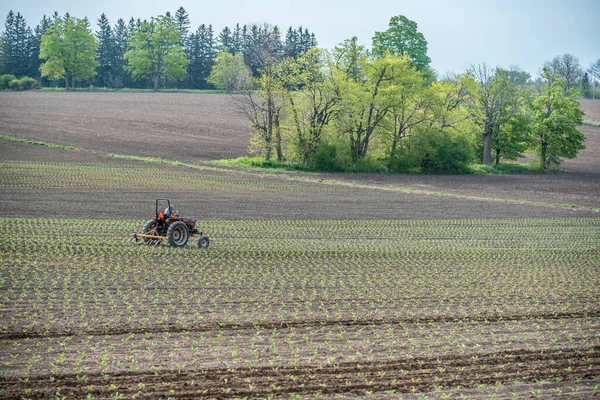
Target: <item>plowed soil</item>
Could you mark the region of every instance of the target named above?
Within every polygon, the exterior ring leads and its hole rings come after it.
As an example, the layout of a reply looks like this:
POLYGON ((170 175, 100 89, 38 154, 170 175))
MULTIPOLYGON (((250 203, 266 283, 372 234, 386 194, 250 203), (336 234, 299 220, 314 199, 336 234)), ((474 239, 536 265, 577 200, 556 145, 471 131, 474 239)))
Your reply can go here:
MULTIPOLYGON (((0 134, 79 148, 71 151, 0 140, 0 399, 138 399, 370 397, 377 398, 555 398, 586 399, 600 397, 599 219, 600 197, 600 128, 583 127, 587 147, 577 159, 564 162, 564 172, 498 176, 269 173, 214 166, 210 160, 246 155, 249 137, 247 126, 225 95, 14 92, 0 92, 0 134), (205 253, 190 242, 186 248, 130 246, 131 232, 152 216, 156 197, 169 197, 184 216, 197 217, 214 241, 205 253), (191 164, 178 166, 110 158, 110 154, 159 157, 191 164)), ((600 120, 598 102, 581 101, 587 119, 600 120)))

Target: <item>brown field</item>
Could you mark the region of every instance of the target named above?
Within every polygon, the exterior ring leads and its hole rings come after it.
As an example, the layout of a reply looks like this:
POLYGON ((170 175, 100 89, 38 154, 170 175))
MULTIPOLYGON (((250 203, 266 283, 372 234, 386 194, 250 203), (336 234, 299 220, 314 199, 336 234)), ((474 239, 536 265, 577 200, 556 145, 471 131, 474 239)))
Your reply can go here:
POLYGON ((585 114, 584 113, 583 120, 589 120, 593 121, 600 122, 600 100, 590 100, 582 99, 580 101, 581 107, 585 114))
MULTIPOLYGON (((0 140, 0 398, 134 399, 371 397, 415 399, 474 398, 555 398, 586 399, 600 396, 600 213, 600 128, 583 127, 587 147, 577 159, 565 161, 562 173, 487 176, 439 175, 315 174, 251 171, 216 166, 209 161, 246 155, 248 128, 224 95, 15 92, 0 92, 0 135, 78 147, 73 151, 0 140), (200 251, 191 241, 185 249, 130 245, 126 240, 152 215, 155 197, 170 197, 184 216, 195 216, 212 241, 209 251, 200 251), (110 154, 158 157, 186 162, 186 167, 109 158, 110 154)), ((599 111, 598 103, 581 101, 588 120, 599 111)))

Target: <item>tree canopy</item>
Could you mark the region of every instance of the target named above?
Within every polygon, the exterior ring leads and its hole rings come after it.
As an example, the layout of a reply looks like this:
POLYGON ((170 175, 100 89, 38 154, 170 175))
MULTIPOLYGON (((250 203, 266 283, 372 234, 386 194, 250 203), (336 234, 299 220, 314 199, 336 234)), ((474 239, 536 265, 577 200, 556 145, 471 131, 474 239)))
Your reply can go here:
POLYGON ((388 51, 393 55, 401 55, 405 54, 409 56, 413 64, 420 72, 428 71, 431 60, 427 54, 427 42, 424 36, 417 28, 417 23, 409 19, 402 15, 392 17, 389 23, 389 27, 386 31, 380 32, 376 32, 373 38, 373 54, 377 56, 384 56, 388 51))
POLYGON ((96 74, 95 68, 99 65, 95 59, 96 53, 96 41, 90 30, 88 20, 67 16, 56 19, 51 27, 49 27, 41 39, 40 53, 39 57, 46 60, 41 67, 42 76, 47 76, 53 79, 65 78, 65 86, 68 90, 70 79, 73 86, 75 81, 89 79, 96 74))
POLYGON ((139 27, 134 28, 128 43, 129 50, 125 53, 124 58, 128 63, 125 68, 131 73, 134 80, 143 78, 152 79, 154 90, 158 90, 160 83, 165 80, 181 81, 186 75, 186 68, 189 63, 181 43, 179 28, 171 18, 167 16, 153 17, 150 22, 142 22, 139 27))

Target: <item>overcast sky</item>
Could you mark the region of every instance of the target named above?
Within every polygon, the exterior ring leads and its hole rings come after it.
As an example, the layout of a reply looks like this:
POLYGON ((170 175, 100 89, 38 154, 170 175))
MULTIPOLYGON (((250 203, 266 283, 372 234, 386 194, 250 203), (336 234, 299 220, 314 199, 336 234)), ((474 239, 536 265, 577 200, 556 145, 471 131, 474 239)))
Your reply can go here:
POLYGON ((266 22, 280 26, 283 30, 301 25, 315 33, 321 47, 330 48, 351 36, 357 36, 360 42, 370 46, 374 32, 386 30, 390 17, 401 14, 415 21, 428 42, 428 53, 432 61, 432 67, 441 74, 451 71, 462 72, 470 65, 485 62, 492 66, 516 64, 536 77, 544 61, 560 54, 570 53, 578 57, 583 67, 600 58, 600 0, 333 0, 222 0, 212 1, 106 0, 100 1, 78 0, 0 0, 1 19, 5 17, 9 10, 22 13, 30 26, 34 27, 44 14, 49 15, 56 11, 61 15, 67 12, 79 18, 88 17, 95 30, 98 17, 104 11, 112 24, 120 17, 127 21, 131 17, 146 19, 169 11, 173 13, 182 5, 188 13, 194 30, 201 24, 212 24, 217 34, 224 26, 258 22, 266 22))

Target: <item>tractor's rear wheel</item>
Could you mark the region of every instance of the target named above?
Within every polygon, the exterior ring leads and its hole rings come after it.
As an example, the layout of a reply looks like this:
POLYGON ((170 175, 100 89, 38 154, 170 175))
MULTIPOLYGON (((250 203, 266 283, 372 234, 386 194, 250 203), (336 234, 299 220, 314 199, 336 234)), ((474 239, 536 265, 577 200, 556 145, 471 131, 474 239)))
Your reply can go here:
POLYGON ((209 247, 210 241, 209 243, 209 238, 206 236, 201 236, 198 241, 198 246, 203 249, 207 249, 209 247))
POLYGON ((174 223, 168 228, 167 235, 168 240, 171 246, 176 247, 183 247, 186 245, 189 238, 189 231, 185 223, 179 221, 174 223))
MULTIPOLYGON (((144 234, 152 234, 152 231, 156 232, 156 225, 154 221, 153 220, 149 220, 144 224, 142 232, 144 234)), ((152 239, 144 238, 144 243, 149 243, 151 240, 152 239)))

